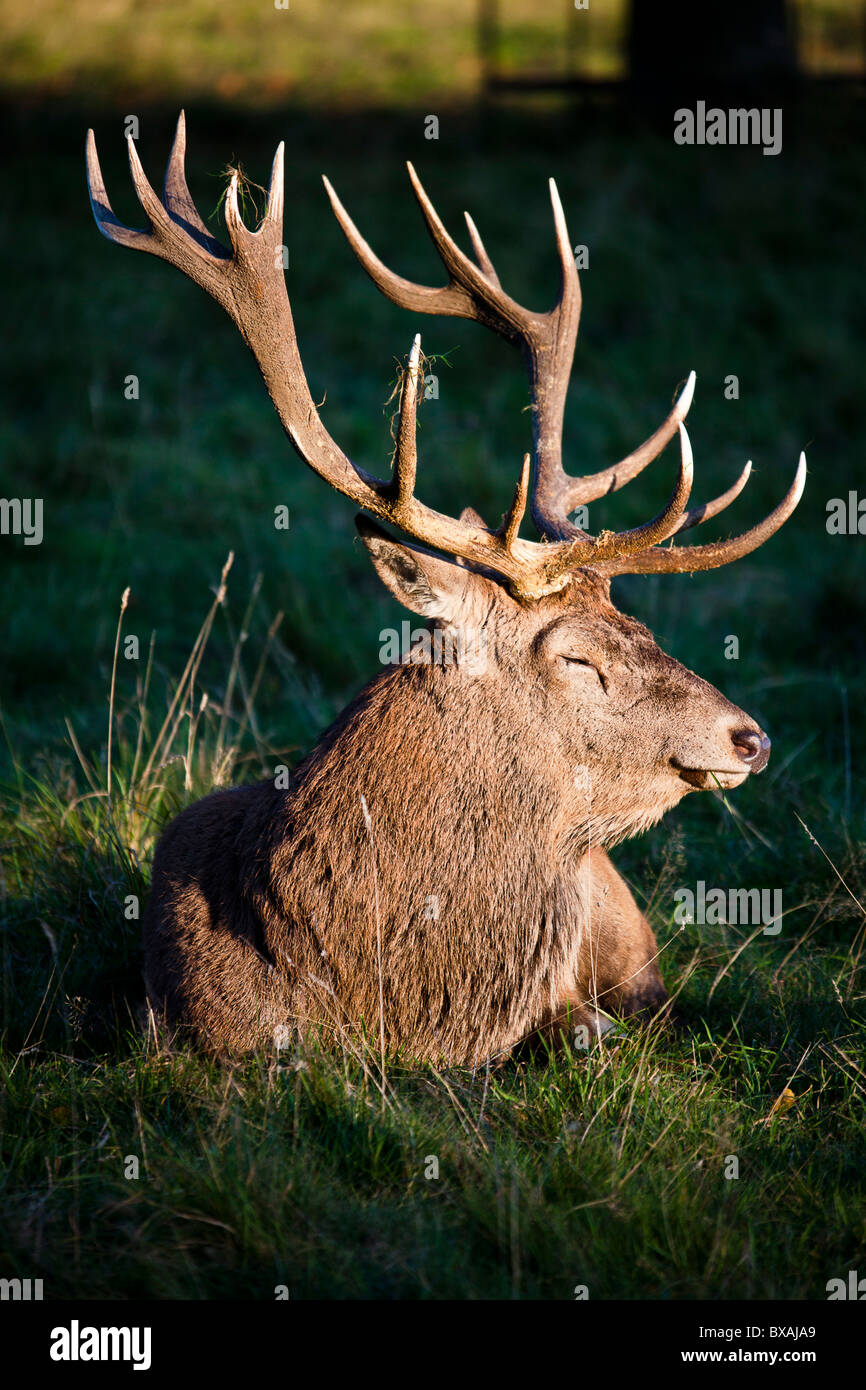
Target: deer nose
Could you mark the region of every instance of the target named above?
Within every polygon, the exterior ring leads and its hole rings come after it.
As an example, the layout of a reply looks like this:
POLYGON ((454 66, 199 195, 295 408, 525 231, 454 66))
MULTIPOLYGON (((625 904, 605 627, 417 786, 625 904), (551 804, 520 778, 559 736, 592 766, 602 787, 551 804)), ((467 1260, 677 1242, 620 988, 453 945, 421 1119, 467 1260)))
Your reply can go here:
POLYGON ((769 738, 759 731, 747 729, 740 729, 733 732, 731 736, 737 755, 742 761, 748 764, 751 772, 759 772, 764 769, 768 761, 771 744, 769 738))

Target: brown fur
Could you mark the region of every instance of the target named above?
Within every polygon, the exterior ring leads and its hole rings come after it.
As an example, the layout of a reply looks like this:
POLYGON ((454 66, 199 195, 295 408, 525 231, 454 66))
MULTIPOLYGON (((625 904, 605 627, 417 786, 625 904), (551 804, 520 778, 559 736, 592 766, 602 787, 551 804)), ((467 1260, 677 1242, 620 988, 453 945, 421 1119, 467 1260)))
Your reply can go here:
POLYGON ((705 682, 662 653, 647 630, 612 607, 605 575, 698 570, 728 563, 764 543, 796 507, 806 476, 802 455, 793 486, 771 515, 740 537, 704 546, 664 546, 672 536, 717 514, 738 495, 749 473, 718 499, 686 512, 693 472, 684 420, 694 387, 693 373, 666 420, 634 454, 595 474, 574 479, 562 469, 562 420, 582 302, 576 266, 555 184, 551 190, 561 281, 558 302, 544 315, 523 308, 506 294, 470 218, 474 262, 449 238, 410 165, 414 189, 449 278, 440 289, 414 285, 379 263, 326 181, 334 211, 360 262, 387 296, 408 310, 475 319, 523 348, 530 380, 534 442, 502 526, 491 531, 475 513, 447 518, 415 497, 417 397, 422 363, 419 334, 402 378, 392 477, 381 482, 355 466, 324 427, 304 373, 282 270, 283 148, 275 157, 266 215, 256 233, 244 225, 239 208, 239 172, 232 172, 224 207, 231 250, 217 246, 191 200, 184 173, 185 121, 180 115, 161 202, 145 178, 132 137, 128 141, 132 179, 149 224, 144 232, 123 226, 111 211, 91 131, 87 137, 88 184, 94 216, 104 236, 175 264, 227 311, 254 355, 284 427, 299 455, 336 490, 412 539, 465 561, 462 566, 392 540, 370 521, 359 525, 380 577, 407 608, 430 619, 438 636, 458 639, 457 660, 423 660, 423 651, 373 679, 298 768, 287 791, 270 784, 213 794, 171 824, 158 847, 143 936, 150 1001, 161 1015, 213 1047, 251 1049, 291 1024, 365 1029, 416 1055, 464 1063, 505 1051, 565 1014, 593 1022, 596 1005, 628 1013, 665 1001, 651 930, 604 850, 653 824, 691 788, 736 785, 767 762, 769 742, 750 719, 705 682), (573 525, 569 513, 635 477, 679 431, 681 471, 667 506, 643 526, 594 538, 573 525), (527 503, 543 540, 531 543, 518 535, 527 503))
POLYGON ((363 1029, 378 1039, 381 936, 385 1042, 413 1056, 466 1064, 506 1051, 554 1018, 593 1019, 593 1007, 625 1014, 665 1002, 653 933, 604 849, 650 826, 695 786, 738 784, 750 770, 731 735, 762 732, 718 691, 662 652, 646 629, 611 605, 608 583, 590 570, 577 571, 567 589, 531 604, 519 603, 495 579, 396 542, 367 522, 361 529, 380 576, 411 610, 468 639, 457 661, 440 665, 415 658, 385 669, 364 688, 293 774, 288 791, 267 783, 214 794, 187 809, 168 828, 159 843, 144 928, 147 985, 153 1007, 171 1023, 216 1048, 245 1049, 271 1043, 278 1025, 363 1029), (487 665, 470 659, 483 639, 487 665))

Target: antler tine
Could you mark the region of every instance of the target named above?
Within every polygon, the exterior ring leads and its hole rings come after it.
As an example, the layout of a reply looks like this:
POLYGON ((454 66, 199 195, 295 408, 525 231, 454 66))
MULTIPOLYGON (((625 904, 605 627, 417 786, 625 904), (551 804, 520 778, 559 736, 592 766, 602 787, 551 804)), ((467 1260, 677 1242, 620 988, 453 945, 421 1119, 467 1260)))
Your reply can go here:
POLYGON ((275 152, 269 183, 266 211, 266 217, 275 225, 280 236, 282 235, 284 204, 284 168, 285 146, 284 142, 280 141, 275 152))
POLYGON ((468 211, 464 211, 464 217, 478 264, 487 279, 498 288, 501 288, 499 278, 485 247, 474 221, 468 211))
POLYGON ((233 251, 237 257, 238 253, 247 249, 248 243, 247 239, 253 235, 244 223, 239 206, 239 196, 240 174, 238 169, 234 168, 231 172, 223 206, 224 219, 233 251))
POLYGON ((675 534, 691 528, 713 518, 718 515, 731 504, 742 492, 751 474, 752 465, 750 460, 745 466, 740 476, 733 485, 718 497, 706 503, 691 509, 684 515, 677 528, 675 534))
POLYGON ((398 427, 393 474, 389 493, 395 500, 394 519, 399 525, 400 516, 405 514, 414 494, 417 466, 417 394, 421 346, 421 335, 416 334, 401 384, 398 427))
POLYGON ((691 573, 723 566, 754 551, 779 530, 795 509, 803 493, 807 471, 805 454, 801 452, 793 483, 780 503, 764 520, 748 531, 735 538, 699 546, 652 548, 630 556, 616 557, 599 565, 600 570, 607 575, 647 573, 691 573))
POLYGON ((133 138, 127 136, 127 148, 132 179, 140 203, 151 225, 146 231, 127 227, 117 219, 111 207, 102 175, 93 131, 88 129, 86 147, 88 186, 92 210, 99 229, 108 239, 129 247, 149 252, 176 265, 222 302, 218 278, 214 276, 230 259, 229 252, 207 231, 196 210, 187 187, 184 170, 185 140, 185 120, 181 111, 166 172, 164 200, 159 199, 144 173, 133 138))
MULTIPOLYGON (((555 179, 551 177, 549 181, 549 191, 554 220, 555 235, 561 274, 561 288, 559 306, 567 317, 574 315, 579 320, 581 305, 581 292, 575 257, 572 251, 564 212, 555 179)), ((575 321, 573 327, 575 341, 579 323, 575 321)))
POLYGON ((213 237, 199 215, 189 191, 185 174, 186 129, 185 112, 181 109, 166 170, 163 193, 163 202, 173 220, 186 225, 186 229, 198 240, 204 239, 207 249, 225 251, 213 237))
POLYGON ((504 548, 509 554, 513 551, 514 543, 518 536, 520 525, 526 510, 531 470, 531 455, 527 452, 524 456, 521 474, 516 487, 512 503, 497 534, 501 537, 504 548))
POLYGON ((109 240, 135 249, 153 250, 153 239, 149 231, 130 228, 121 223, 114 213, 109 200, 101 170, 93 130, 89 128, 86 139, 86 158, 88 189, 92 211, 99 231, 109 240))
POLYGON ((358 260, 381 292, 400 307, 415 311, 449 316, 472 317, 471 302, 465 292, 455 284, 434 288, 410 281, 394 273, 381 261, 361 234, 346 210, 327 177, 323 175, 323 183, 336 218, 358 260))
POLYGON ((558 555, 548 571, 549 575, 558 574, 575 565, 590 565, 605 569, 605 561, 615 562, 634 553, 643 553, 671 537, 679 528, 693 483, 693 456, 690 441, 684 425, 680 424, 680 466, 677 481, 668 501, 655 518, 639 527, 618 533, 602 532, 597 539, 591 541, 591 548, 587 550, 585 542, 579 541, 557 547, 558 555))
POLYGON ((127 135, 127 150, 131 175, 138 199, 151 224, 155 239, 159 242, 159 232, 166 238, 176 235, 182 230, 179 223, 173 223, 168 209, 155 192, 146 176, 137 151, 136 142, 132 135, 127 135))
MULTIPOLYGON (((528 321, 536 317, 518 305, 499 287, 498 276, 492 281, 464 253, 447 231, 411 162, 407 160, 407 169, 414 192, 432 240, 453 284, 466 291, 470 307, 470 316, 493 327, 508 338, 525 338, 528 321)), ((483 259, 488 259, 482 246, 483 259)))
POLYGON ((680 422, 679 429, 681 454, 679 476, 668 502, 656 518, 641 526, 619 534, 614 540, 615 549, 612 553, 621 556, 629 555, 666 540, 678 530, 693 483, 693 454, 689 437, 685 425, 680 422))
POLYGON ((687 415, 692 403, 696 378, 692 370, 676 403, 662 424, 644 443, 618 463, 593 474, 578 478, 566 478, 561 505, 566 514, 574 509, 620 489, 634 478, 661 453, 687 415))

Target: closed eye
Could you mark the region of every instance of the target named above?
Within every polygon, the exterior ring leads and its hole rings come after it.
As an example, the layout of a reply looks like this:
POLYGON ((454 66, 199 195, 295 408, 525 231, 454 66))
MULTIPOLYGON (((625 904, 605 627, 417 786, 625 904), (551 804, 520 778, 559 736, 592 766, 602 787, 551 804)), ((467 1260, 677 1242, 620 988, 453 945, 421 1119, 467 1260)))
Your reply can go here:
POLYGON ((605 691, 607 690, 607 682, 601 670, 592 662, 584 658, 563 654, 561 654, 561 660, 569 666, 574 667, 583 667, 595 673, 605 691))

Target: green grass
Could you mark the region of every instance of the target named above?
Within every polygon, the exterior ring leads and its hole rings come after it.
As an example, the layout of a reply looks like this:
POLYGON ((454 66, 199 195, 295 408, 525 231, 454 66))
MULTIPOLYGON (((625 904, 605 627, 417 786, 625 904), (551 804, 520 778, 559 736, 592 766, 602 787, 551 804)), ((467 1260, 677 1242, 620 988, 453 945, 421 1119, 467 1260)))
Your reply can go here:
MULTIPOLYGON (((218 100, 242 112, 294 105, 345 111, 390 106, 437 112, 477 96, 482 77, 479 25, 481 7, 473 0, 399 0, 352 0, 289 0, 278 10, 273 0, 234 0, 230 7, 213 0, 185 0, 182 8, 168 0, 148 0, 145 8, 120 0, 82 0, 73 8, 61 0, 42 0, 37 8, 25 0, 5 0, 3 11, 4 59, 0 90, 27 104, 47 98, 136 112, 144 104, 218 100)), ((596 0, 581 11, 570 4, 538 5, 535 0, 509 0, 500 6, 496 38, 487 48, 488 58, 499 75, 620 79, 627 70, 628 0, 596 0)), ((853 0, 793 0, 790 5, 803 69, 827 75, 862 73, 862 55, 853 0)))
MULTIPOLYGON (((138 109, 138 101, 215 99, 244 108, 272 108, 286 102, 351 110, 387 104, 415 106, 423 92, 427 110, 476 96, 480 77, 477 6, 468 0, 440 0, 432 7, 419 0, 357 0, 349 6, 334 0, 293 0, 278 10, 272 0, 236 0, 229 8, 209 0, 187 0, 182 9, 166 0, 148 0, 146 14, 133 5, 88 0, 74 13, 58 0, 43 0, 38 15, 21 0, 7 0, 4 6, 5 60, 0 86, 30 99, 35 91, 62 98, 87 93, 92 102, 124 104, 124 111, 138 109)), ((621 45, 626 13, 625 0, 606 0, 582 14, 564 7, 541 8, 530 0, 510 0, 502 19, 498 57, 503 71, 563 73, 576 55, 581 73, 595 77, 617 76, 625 66, 621 45)))
MULTIPOLYGON (((422 410, 419 495, 441 509, 471 504, 496 521, 507 505, 529 429, 520 364, 507 347, 461 321, 414 320, 375 295, 331 222, 317 176, 324 169, 379 252, 404 274, 439 280, 400 161, 412 157, 450 226, 470 207, 509 290, 535 308, 553 299, 556 272, 544 178, 556 174, 574 238, 591 248, 565 446, 571 471, 588 471, 621 455, 652 430, 691 366, 699 373, 691 424, 699 500, 723 490, 751 456, 756 471, 729 527, 739 529, 769 510, 788 485, 801 446, 810 458, 806 499, 778 538, 728 571, 621 583, 619 602, 651 625, 664 646, 756 716, 775 741, 769 771, 728 798, 692 797, 654 832, 615 854, 658 931, 665 977, 687 1020, 683 1033, 630 1027, 598 1052, 444 1073, 392 1058, 383 1097, 376 1053, 302 1040, 287 1053, 230 1066, 156 1049, 143 1026, 137 921, 124 915, 129 894, 144 899, 155 837, 170 814, 218 781, 242 780, 300 755, 377 665, 380 628, 402 620, 352 539, 351 509, 302 467, 285 441, 238 336, 211 303, 167 267, 107 245, 91 226, 83 187, 81 110, 19 118, 10 130, 5 238, 21 225, 1 347, 8 405, 0 417, 0 496, 43 496, 46 540, 37 548, 2 538, 0 702, 7 741, 0 802, 2 1273, 45 1278, 47 1296, 266 1297, 284 1283, 295 1297, 568 1297, 583 1283, 594 1297, 823 1297, 827 1280, 862 1265, 866 1222, 862 968, 866 882, 863 787, 866 626, 862 538, 826 535, 825 502, 862 484, 866 194, 861 115, 826 98, 786 114, 784 155, 770 160, 751 150, 687 151, 618 113, 451 112, 435 145, 412 114, 344 118, 189 111, 191 185, 201 208, 213 208, 229 157, 263 182, 275 141, 287 136, 288 282, 313 391, 334 434, 365 467, 385 469, 394 367, 420 326, 428 353, 449 353, 437 401, 422 410), (777 939, 732 926, 675 927, 673 890, 701 879, 712 885, 782 887, 786 918, 777 939), (231 547, 236 557, 205 648, 160 743, 159 734, 231 547), (131 586, 123 633, 139 636, 140 660, 117 663, 110 807, 106 795, 109 695, 120 597, 131 586), (277 503, 292 509, 288 534, 271 523, 277 503), (738 373, 740 401, 724 400, 723 378, 738 373), (140 401, 123 399, 127 374, 140 377, 140 401), (739 661, 724 659, 727 634, 740 637, 739 661), (724 1179, 726 1156, 739 1156, 739 1179, 724 1179), (124 1177, 125 1156, 140 1158, 139 1179, 124 1177), (786 1087, 796 1103, 772 1111, 786 1087)), ((666 498, 674 466, 670 457, 591 513, 593 527, 643 522, 666 498)), ((96 131, 116 212, 135 221, 116 117, 96 131)), ((154 109, 142 125, 141 155, 155 179, 171 138, 167 113, 154 109)))

